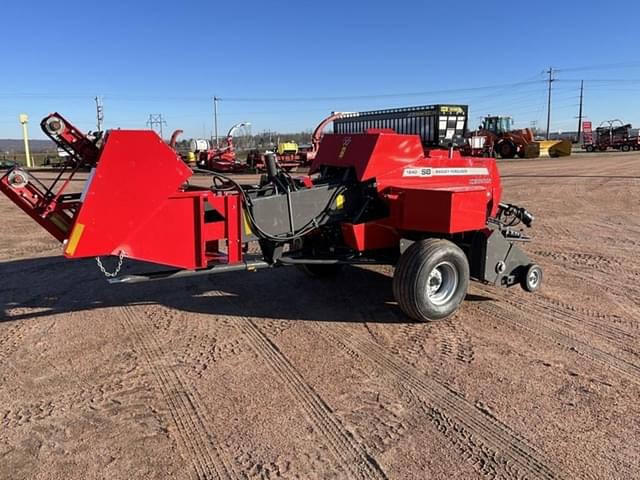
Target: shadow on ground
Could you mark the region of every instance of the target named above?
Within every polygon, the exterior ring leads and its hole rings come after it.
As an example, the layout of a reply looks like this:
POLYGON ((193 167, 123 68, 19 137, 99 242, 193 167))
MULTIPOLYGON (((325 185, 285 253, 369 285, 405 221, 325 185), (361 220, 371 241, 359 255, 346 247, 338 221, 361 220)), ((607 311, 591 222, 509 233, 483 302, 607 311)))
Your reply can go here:
MULTIPOLYGON (((68 260, 61 257, 46 257, 0 263, 0 307, 1 321, 9 321, 82 311, 131 305, 156 304, 184 311, 205 314, 291 320, 392 323, 413 323, 398 308, 392 296, 391 277, 369 268, 345 268, 341 274, 331 279, 311 278, 292 266, 254 272, 234 272, 208 276, 156 281, 128 285, 124 284, 114 285, 108 284, 93 260, 68 260)), ((140 271, 140 264, 130 263, 123 268, 123 274, 140 271)), ((486 297, 468 294, 467 301, 491 300, 486 297)))

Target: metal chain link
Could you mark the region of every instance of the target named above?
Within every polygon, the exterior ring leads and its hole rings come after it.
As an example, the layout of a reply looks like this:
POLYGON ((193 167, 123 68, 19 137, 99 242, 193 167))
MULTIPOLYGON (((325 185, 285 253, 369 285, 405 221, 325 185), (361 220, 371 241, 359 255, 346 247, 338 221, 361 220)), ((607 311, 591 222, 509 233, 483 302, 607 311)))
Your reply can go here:
POLYGON ((95 257, 98 267, 105 277, 109 278, 113 278, 117 276, 120 272, 125 254, 124 250, 119 251, 117 266, 113 272, 108 272, 103 265, 100 257, 95 257))

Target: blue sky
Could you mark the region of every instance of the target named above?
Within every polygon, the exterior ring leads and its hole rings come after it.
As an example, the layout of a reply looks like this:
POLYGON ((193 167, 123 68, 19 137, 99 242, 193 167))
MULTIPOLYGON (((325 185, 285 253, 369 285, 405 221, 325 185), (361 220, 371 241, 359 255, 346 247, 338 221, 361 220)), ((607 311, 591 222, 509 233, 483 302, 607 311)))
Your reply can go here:
POLYGON ((209 136, 212 128, 212 95, 220 96, 220 133, 238 121, 250 121, 254 132, 265 130, 294 131, 311 128, 332 110, 345 111, 433 103, 469 103, 472 126, 486 113, 511 114, 518 125, 529 126, 533 120, 543 127, 546 120, 545 71, 551 66, 558 69, 551 129, 575 130, 580 78, 585 80, 585 115, 595 123, 615 117, 640 127, 640 54, 639 3, 629 0, 606 11, 599 1, 480 2, 376 1, 180 1, 45 2, 44 1, 4 2, 0 24, 0 138, 19 138, 18 113, 30 114, 32 136, 42 138, 36 123, 49 111, 58 111, 85 131, 95 126, 94 96, 103 95, 106 127, 143 128, 150 113, 162 113, 167 123, 164 133, 182 127, 187 137, 209 136))

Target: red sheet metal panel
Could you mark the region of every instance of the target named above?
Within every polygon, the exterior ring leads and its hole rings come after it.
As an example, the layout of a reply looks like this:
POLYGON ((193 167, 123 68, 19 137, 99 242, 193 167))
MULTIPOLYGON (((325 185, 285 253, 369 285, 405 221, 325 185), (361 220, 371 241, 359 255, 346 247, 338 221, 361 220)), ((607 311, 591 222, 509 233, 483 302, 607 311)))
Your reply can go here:
POLYGON ((129 257, 169 264, 183 263, 184 259, 179 251, 183 238, 193 236, 194 207, 191 201, 177 202, 169 199, 191 175, 191 171, 163 141, 155 132, 114 130, 109 133, 99 161, 65 249, 65 255, 69 257, 84 257, 117 254, 122 250, 129 257), (165 243, 166 252, 172 252, 170 262, 165 258, 155 258, 161 251, 160 246, 154 255, 149 254, 149 247, 144 243, 165 243))
POLYGON ((400 238, 396 229, 386 221, 377 221, 358 224, 342 223, 341 228, 344 240, 347 245, 359 251, 373 250, 384 248, 390 248, 396 245, 400 238))
POLYGON ((140 227, 125 236, 117 248, 124 250, 128 258, 134 258, 140 260, 183 268, 194 269, 206 266, 202 256, 202 240, 199 227, 201 215, 200 198, 198 194, 185 197, 174 197, 162 203, 161 207, 152 216, 140 222, 140 227))
POLYGON ((450 234, 476 230, 480 230, 486 227, 487 203, 487 190, 481 187, 447 188, 438 189, 410 188, 394 189, 393 195, 389 196, 391 203, 391 215, 398 230, 450 234))
POLYGON ((419 137, 415 135, 398 135, 390 133, 370 133, 366 134, 340 135, 324 135, 321 146, 311 168, 312 172, 317 170, 321 165, 345 167, 354 167, 358 180, 365 181, 401 168, 416 162, 423 156, 423 148, 419 137))

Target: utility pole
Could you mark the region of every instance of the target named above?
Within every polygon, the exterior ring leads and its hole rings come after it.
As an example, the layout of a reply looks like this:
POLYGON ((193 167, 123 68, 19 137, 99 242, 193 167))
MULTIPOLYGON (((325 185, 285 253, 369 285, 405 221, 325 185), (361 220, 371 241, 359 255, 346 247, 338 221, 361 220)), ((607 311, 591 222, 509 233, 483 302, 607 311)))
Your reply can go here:
POLYGON ((22 126, 25 152, 26 164, 27 168, 31 168, 32 165, 29 146, 27 126, 28 120, 28 114, 20 114, 19 119, 22 126))
POLYGON ((583 106, 583 86, 584 82, 585 81, 581 80, 580 95, 579 111, 578 120, 578 127, 577 142, 579 143, 581 142, 582 128, 583 106))
POLYGON ((147 122, 147 126, 149 126, 152 130, 156 130, 156 126, 159 127, 159 133, 161 138, 163 138, 163 125, 166 125, 166 121, 162 118, 162 114, 150 114, 147 122))
POLYGON ((218 138, 218 107, 217 109, 219 98, 215 95, 213 98, 214 124, 214 139, 216 147, 218 146, 219 139, 218 138))
POLYGON ((103 131, 103 127, 104 113, 103 108, 102 97, 97 96, 94 98, 96 105, 96 111, 97 127, 97 131, 99 132, 103 131))
POLYGON ((549 140, 550 129, 551 113, 552 91, 552 84, 554 80, 553 76, 554 70, 550 67, 547 73, 549 74, 548 83, 548 108, 547 117, 546 136, 546 140, 549 140))

